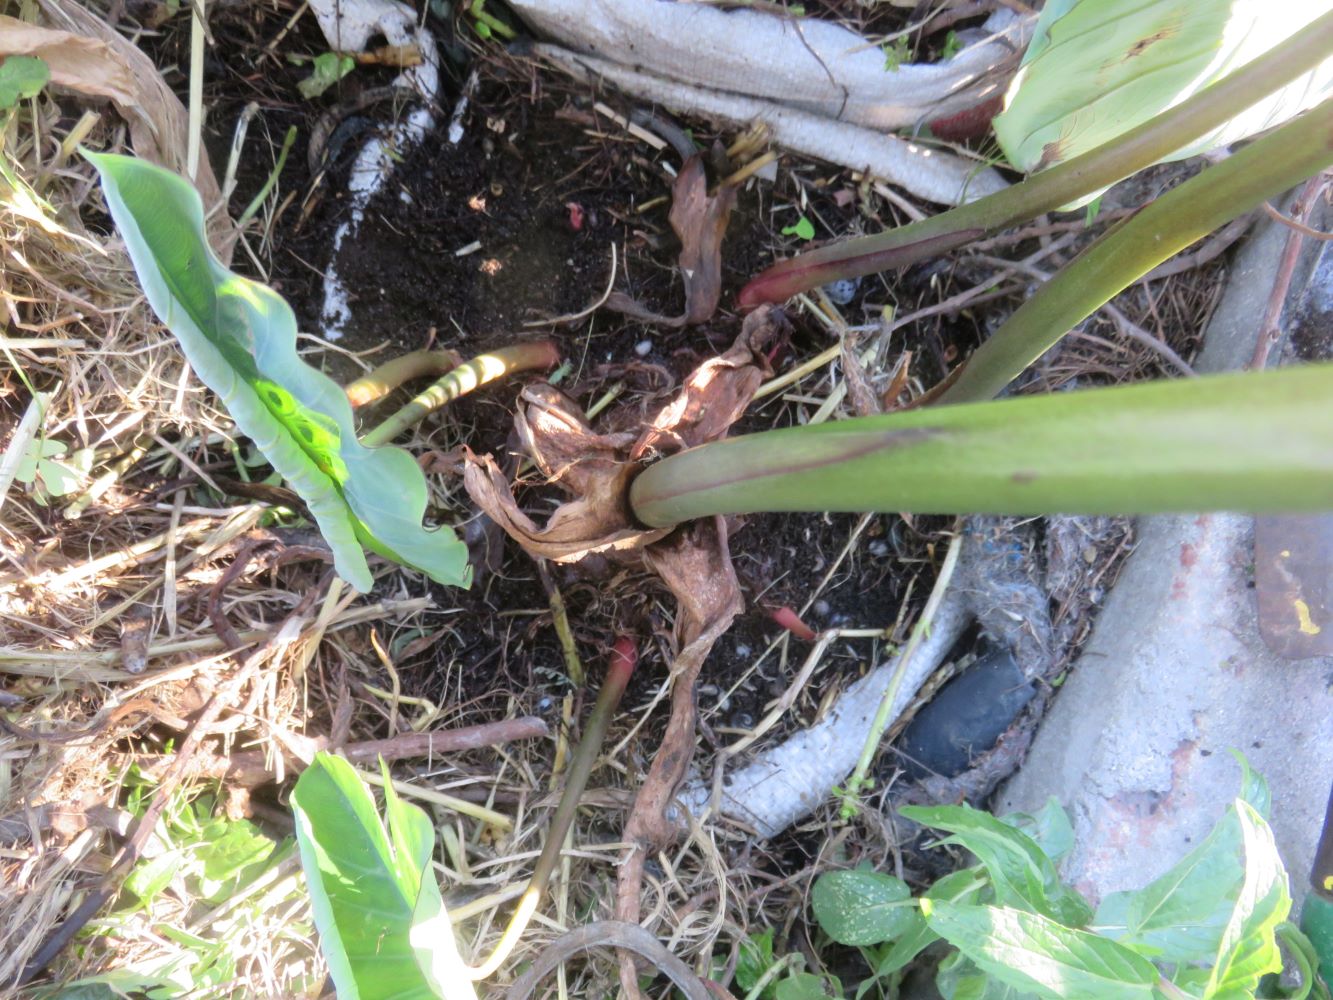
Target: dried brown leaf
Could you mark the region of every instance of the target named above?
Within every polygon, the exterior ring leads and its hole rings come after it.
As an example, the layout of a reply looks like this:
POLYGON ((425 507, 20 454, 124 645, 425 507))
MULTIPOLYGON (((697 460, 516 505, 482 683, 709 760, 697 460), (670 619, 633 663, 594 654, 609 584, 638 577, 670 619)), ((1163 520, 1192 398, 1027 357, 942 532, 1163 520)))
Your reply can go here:
POLYGON ((777 308, 760 308, 746 317, 739 337, 727 352, 702 364, 689 377, 673 401, 661 410, 636 442, 632 457, 639 460, 652 452, 669 453, 725 437, 734 423, 742 415, 765 378, 771 374, 769 355, 791 331, 784 314, 777 308))
POLYGON ((532 555, 560 562, 576 561, 591 553, 640 548, 665 534, 666 530, 647 530, 634 523, 625 500, 633 467, 627 460, 633 437, 626 434, 601 435, 590 429, 575 403, 550 385, 535 383, 523 389, 516 424, 520 438, 540 470, 574 497, 559 507, 543 528, 521 511, 505 476, 491 456, 467 453, 463 481, 474 502, 532 555))
POLYGON ((748 315, 736 343, 725 354, 702 365, 637 438, 630 432, 599 434, 589 426, 576 403, 548 384, 534 383, 524 388, 515 422, 520 441, 544 475, 573 496, 558 508, 542 528, 520 509, 506 477, 492 457, 468 454, 463 481, 474 502, 532 555, 570 563, 592 553, 638 550, 664 537, 668 531, 645 529, 634 520, 627 499, 629 485, 643 457, 680 450, 722 437, 743 412, 769 369, 766 351, 788 331, 782 312, 767 306, 748 315))
MULTIPOLYGON (((626 498, 629 484, 643 459, 723 438, 748 405, 769 369, 769 355, 790 331, 784 315, 776 308, 762 307, 746 317, 739 338, 725 354, 705 362, 636 437, 628 433, 601 435, 592 430, 574 403, 551 386, 529 385, 516 421, 519 437, 543 473, 574 495, 540 528, 519 509, 506 478, 490 456, 468 456, 464 485, 480 507, 533 554, 570 562, 593 552, 628 554, 636 549, 677 600, 670 719, 627 822, 626 838, 633 845, 618 871, 617 912, 620 919, 637 925, 644 859, 673 839, 678 830, 667 817, 668 807, 686 773, 693 750, 696 721, 695 684, 711 648, 743 608, 743 599, 729 554, 726 523, 720 518, 696 522, 665 532, 645 532, 635 524, 626 498)), ((628 995, 635 995, 633 962, 622 956, 621 979, 628 995)))
POLYGON ((730 559, 726 526, 722 517, 687 525, 667 539, 648 548, 644 557, 679 601, 675 629, 678 652, 672 664, 673 685, 671 719, 626 825, 626 838, 645 850, 655 851, 668 844, 678 829, 666 819, 667 808, 686 772, 693 751, 696 714, 695 683, 709 651, 743 608, 743 597, 730 559))
POLYGON ((685 323, 695 324, 707 321, 716 309, 721 293, 721 245, 736 196, 736 188, 723 185, 715 196, 708 196, 706 177, 701 156, 696 154, 684 164, 673 188, 673 205, 668 219, 683 244, 677 263, 684 278, 686 294, 685 323))
POLYGON ((74 90, 85 95, 107 98, 119 104, 134 105, 135 84, 127 64, 103 42, 62 31, 31 24, 6 15, 0 15, 0 56, 23 55, 41 59, 49 67, 51 84, 74 90))
POLYGON ((642 322, 676 328, 706 322, 715 312, 721 293, 721 245, 736 198, 736 189, 732 186, 723 186, 711 197, 701 155, 697 154, 686 160, 673 186, 673 200, 669 220, 681 243, 678 265, 684 281, 686 301, 684 313, 677 317, 669 317, 653 312, 624 293, 614 292, 607 298, 606 307, 642 322))

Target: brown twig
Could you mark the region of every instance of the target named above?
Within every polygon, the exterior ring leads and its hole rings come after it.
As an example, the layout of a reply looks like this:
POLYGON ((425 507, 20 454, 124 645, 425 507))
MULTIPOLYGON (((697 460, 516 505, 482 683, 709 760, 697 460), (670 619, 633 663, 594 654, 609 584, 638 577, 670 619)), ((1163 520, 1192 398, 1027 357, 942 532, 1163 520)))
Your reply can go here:
POLYGON ((1269 202, 1265 202, 1262 207, 1266 214, 1272 219, 1312 239, 1319 241, 1328 241, 1333 240, 1333 233, 1324 232, 1304 224, 1282 213, 1269 202))
POLYGON ((0 714, 0 728, 21 739, 33 742, 56 744, 66 744, 82 739, 91 739, 104 731, 109 727, 131 715, 139 714, 155 719, 176 730, 183 731, 187 726, 186 722, 164 711, 149 698, 136 698, 112 708, 106 715, 85 727, 70 732, 50 733, 38 732, 12 722, 0 714))
MULTIPOLYGON (((261 536, 247 541, 237 554, 233 562, 211 588, 208 599, 206 612, 218 635, 229 650, 237 650, 245 645, 226 617, 222 602, 227 587, 242 576, 260 547, 270 540, 271 536, 261 536)), ((331 562, 333 557, 328 549, 320 546, 290 545, 266 554, 266 568, 274 568, 286 562, 316 559, 331 562)))
POLYGON ((615 641, 607 673, 581 739, 567 770, 567 779, 541 853, 534 867, 532 876, 500 940, 488 958, 480 966, 468 969, 468 975, 475 980, 485 979, 494 973, 509 955, 529 923, 554 872, 596 759, 604 744, 608 727, 637 663, 638 653, 634 641, 625 635, 615 641))
MULTIPOLYGON (((339 746, 334 740, 310 740, 310 752, 335 747, 353 764, 373 764, 381 757, 388 762, 469 750, 547 736, 549 731, 545 720, 529 716, 514 719, 422 733, 404 733, 389 739, 357 742, 339 746)), ((262 751, 243 751, 227 756, 212 756, 196 762, 197 771, 211 778, 224 779, 232 786, 256 787, 278 780, 277 763, 262 751)), ((306 762, 294 756, 285 761, 288 774, 304 769, 306 762)), ((151 777, 158 763, 140 758, 140 768, 151 777)))
MULTIPOLYGON (((1299 258, 1304 233, 1298 228, 1291 228, 1287 237, 1265 311, 1263 326, 1253 355, 1248 367, 1252 370, 1261 370, 1267 366, 1269 353, 1281 336, 1280 323, 1284 305, 1299 258)), ((1318 174, 1306 182, 1292 203, 1290 218, 1284 221, 1304 227, 1320 192, 1329 181, 1328 174, 1318 174)))
POLYGON ((598 947, 614 948, 633 952, 651 963, 677 986, 688 1000, 711 1000, 703 982, 683 961, 675 956, 650 933, 638 925, 620 921, 600 921, 570 931, 558 938, 535 959, 530 969, 513 982, 506 994, 506 1000, 528 1000, 543 977, 576 953, 598 947))

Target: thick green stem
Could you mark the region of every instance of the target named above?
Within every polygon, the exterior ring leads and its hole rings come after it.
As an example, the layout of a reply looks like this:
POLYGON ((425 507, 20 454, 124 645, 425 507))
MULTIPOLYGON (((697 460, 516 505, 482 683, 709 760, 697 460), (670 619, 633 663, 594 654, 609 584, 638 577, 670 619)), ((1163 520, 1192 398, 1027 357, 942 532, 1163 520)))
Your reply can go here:
POLYGON ((548 340, 514 345, 481 355, 461 364, 361 438, 362 445, 373 447, 387 444, 431 413, 462 395, 506 375, 519 371, 552 368, 559 360, 556 346, 548 340))
POLYGON ((559 860, 564 843, 598 754, 604 745, 608 727, 637 663, 637 652, 631 639, 621 638, 615 644, 607 674, 587 723, 583 737, 569 764, 566 784, 529 884, 522 896, 500 941, 485 963, 468 971, 473 980, 482 980, 493 974, 509 955, 531 919, 559 860))
POLYGON ((1330 11, 1285 42, 1173 108, 1104 145, 995 194, 928 219, 876 235, 845 241, 780 262, 751 280, 741 291, 738 302, 744 307, 779 301, 836 279, 868 274, 942 254, 980 237, 1052 211, 1106 187, 1166 157, 1226 123, 1239 112, 1320 64, 1333 49, 1333 15, 1330 11))
POLYGON ((370 404, 382 398, 406 382, 419 378, 431 376, 438 377, 459 367, 460 359, 456 353, 448 350, 426 350, 422 349, 405 354, 388 361, 346 386, 345 393, 354 408, 370 404))
POLYGON ((1103 236, 1028 299, 969 359, 958 378, 940 396, 941 403, 975 402, 995 395, 1082 320, 1162 262, 1214 230, 1333 163, 1333 102, 1332 98, 1162 196, 1103 236))
POLYGON ((1036 514, 1066 513, 1127 514, 1212 510, 1287 512, 1333 510, 1333 423, 1327 416, 1333 393, 1333 364, 928 408, 742 436, 698 446, 647 468, 632 484, 630 500, 634 515, 647 526, 662 527, 705 516, 773 511, 802 511, 1036 514))

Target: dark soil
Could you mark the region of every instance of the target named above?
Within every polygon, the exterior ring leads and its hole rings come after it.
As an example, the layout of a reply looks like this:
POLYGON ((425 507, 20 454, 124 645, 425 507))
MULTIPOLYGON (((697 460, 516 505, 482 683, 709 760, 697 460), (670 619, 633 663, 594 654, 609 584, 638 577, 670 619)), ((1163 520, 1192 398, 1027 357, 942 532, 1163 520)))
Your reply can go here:
MULTIPOLYGON (((780 231, 803 215, 814 221, 818 238, 876 230, 907 220, 846 172, 785 157, 775 182, 751 182, 741 191, 724 240, 722 305, 708 324, 682 330, 649 327, 601 309, 572 327, 524 327, 530 321, 581 311, 599 299, 608 279, 613 243, 620 253, 614 286, 660 314, 680 313, 684 292, 674 264, 679 245, 667 219, 672 178, 682 156, 635 139, 592 108, 597 99, 626 115, 632 107, 615 93, 593 94, 492 45, 470 66, 449 23, 428 15, 445 53, 445 87, 433 132, 404 158, 335 263, 353 298, 353 319, 337 348, 309 355, 341 381, 404 351, 438 345, 468 356, 528 338, 551 337, 569 366, 560 386, 587 407, 620 381, 627 389, 602 421, 634 421, 655 410, 695 366, 729 346, 740 329, 734 294, 758 269, 802 247, 780 231), (463 80, 472 67, 480 74, 458 144, 449 143, 446 124, 463 80)), ((237 119, 250 101, 260 105, 239 168, 231 210, 238 215, 273 171, 281 136, 292 125, 299 135, 278 181, 277 213, 263 228, 264 277, 288 298, 303 329, 318 330, 333 230, 348 216, 347 173, 360 145, 408 111, 401 99, 359 107, 358 95, 389 83, 396 70, 360 67, 315 102, 299 97, 296 85, 309 71, 290 59, 326 50, 312 17, 299 18, 274 55, 263 54, 291 11, 220 6, 211 23, 219 45, 209 65, 210 148, 221 173, 237 119), (321 122, 331 138, 314 164, 308 145, 321 122)), ((478 581, 470 591, 430 586, 436 608, 387 636, 405 693, 481 712, 530 711, 553 715, 569 683, 545 588, 532 561, 479 517, 453 473, 435 473, 449 500, 430 517, 458 525, 473 548, 478 581)), ((805 653, 799 641, 752 673, 749 668, 780 631, 767 612, 809 602, 849 539, 857 518, 838 515, 765 515, 737 526, 730 545, 748 608, 715 648, 700 685, 704 744, 725 742, 727 729, 747 730, 786 686, 805 653)), ((886 627, 913 618, 931 588, 929 547, 948 521, 876 516, 806 616, 810 626, 886 627)), ((552 568, 582 659, 595 669, 618 635, 637 637, 643 662, 626 703, 641 707, 660 686, 670 653, 672 602, 650 574, 591 564, 552 568)), ((973 261, 950 257, 861 281, 841 311, 850 323, 875 323, 888 309, 900 314, 940 300, 989 276, 973 261)), ((513 379, 464 397, 422 425, 429 447, 442 454, 462 444, 512 463, 513 379)), ((915 325, 899 346, 913 352, 911 373, 921 387, 936 384, 1016 305, 1003 300, 915 325)), ((1131 370, 1101 321, 1093 320, 1076 354, 1066 352, 1033 373, 1029 390, 1117 380, 1152 363, 1138 356, 1131 370)), ((823 697, 871 667, 865 648, 833 647, 791 718, 812 720, 823 697)), ((1188 297, 1159 295, 1128 311, 1160 317, 1178 351, 1191 352, 1189 311, 1207 309, 1188 297)), ((734 430, 739 434, 795 423, 812 412, 806 405, 772 399, 752 409, 734 430)), ((775 364, 783 368, 827 347, 828 334, 795 309, 793 338, 775 364)), ((776 844, 755 870, 790 871, 821 846, 798 832, 776 844)), ((706 156, 713 183, 727 167, 716 162, 723 137, 701 122, 682 122, 706 156)), ((157 42, 159 65, 185 65, 188 32, 168 29, 157 42)), ((555 494, 532 488, 519 498, 539 511, 555 494)), ((398 593, 417 584, 391 573, 381 589, 398 593)), ((1041 246, 1035 238, 1004 249, 1017 258, 1041 246)), ((369 420, 385 413, 402 395, 376 407, 369 420)), ((864 29, 891 30, 882 18, 864 29)))
MULTIPOLYGON (((362 354, 372 364, 423 345, 444 346, 467 356, 519 340, 551 335, 573 367, 563 386, 588 405, 618 378, 655 389, 651 396, 621 400, 648 412, 697 364, 727 347, 739 331, 739 317, 728 308, 742 282, 795 245, 773 231, 797 217, 790 210, 769 221, 774 201, 805 198, 806 213, 836 231, 863 225, 854 205, 810 166, 782 172, 777 189, 765 184, 742 191, 724 243, 722 308, 708 325, 682 330, 651 328, 602 312, 571 328, 524 329, 523 322, 582 310, 601 295, 608 278, 612 242, 623 252, 615 284, 651 309, 672 315, 682 310, 683 291, 674 267, 678 244, 667 221, 668 199, 643 212, 639 207, 667 194, 680 157, 672 148, 657 152, 590 110, 594 95, 566 89, 525 62, 499 53, 482 65, 462 141, 452 146, 445 135, 449 108, 437 109, 437 130, 407 156, 336 263, 353 294, 353 321, 337 347, 362 354)), ((317 102, 302 101, 295 86, 308 70, 261 53, 284 19, 223 7, 212 24, 222 50, 210 67, 211 144, 220 169, 244 103, 260 102, 230 208, 238 215, 271 173, 279 139, 290 124, 300 131, 277 188, 287 200, 271 229, 267 279, 291 301, 302 329, 317 329, 332 231, 346 216, 345 173, 362 141, 405 109, 388 101, 343 117, 359 89, 386 84, 393 71, 360 68, 317 102), (319 115, 340 118, 322 174, 311 177, 306 146, 319 115)), ((405 692, 453 703, 516 698, 525 710, 548 711, 568 684, 544 589, 532 562, 506 539, 489 540, 502 551, 470 592, 432 587, 439 609, 417 630, 392 639, 409 654, 399 665, 405 692)), ((735 534, 731 547, 749 608, 719 645, 705 671, 707 718, 721 728, 751 724, 786 679, 774 663, 729 698, 721 698, 779 631, 765 609, 804 605, 848 539, 855 517, 772 515, 753 518, 735 534)), ((590 577, 580 568, 556 573, 583 659, 595 665, 618 634, 641 636, 646 670, 638 671, 640 695, 661 684, 671 603, 646 573, 590 577)), ((925 535, 888 516, 876 519, 810 614, 810 625, 886 626, 896 618, 909 576, 896 556, 920 559, 925 535)), ((431 424, 431 440, 442 452, 461 443, 502 456, 509 448, 515 386, 510 381, 458 401, 431 424)), ((949 269, 935 266, 894 283, 867 279, 845 311, 849 317, 876 316, 885 304, 932 293, 950 281, 949 269)), ((932 382, 979 337, 973 319, 932 327, 918 345, 923 380, 932 382)), ((308 16, 283 40, 283 54, 317 54, 325 46, 308 16)), ((794 315, 796 332, 786 361, 826 347, 827 335, 794 315)), ((796 419, 791 407, 769 406, 736 430, 764 430, 796 419)), ((867 664, 834 654, 812 694, 844 672, 856 675, 867 664)), ((456 507, 436 516, 482 530, 464 493, 455 489, 456 507)), ((342 381, 361 372, 339 353, 324 351, 319 362, 342 381)), ((158 61, 182 65, 184 32, 166 33, 158 61)), ((707 148, 714 136, 692 122, 699 145, 707 148)), ((613 95, 596 95, 623 112, 629 109, 613 95)))
MULTIPOLYGON (((524 322, 585 309, 606 287, 613 243, 622 251, 615 286, 662 314, 678 313, 684 297, 674 263, 678 245, 667 221, 671 178, 681 158, 670 146, 659 152, 592 110, 597 99, 626 114, 631 106, 616 93, 592 93, 490 43, 473 63, 454 23, 426 4, 422 13, 441 44, 444 84, 433 133, 405 157, 336 266, 354 295, 353 320, 336 350, 309 355, 341 381, 361 373, 343 350, 371 364, 425 345, 449 347, 466 356, 515 341, 550 336, 571 368, 561 386, 588 406, 618 380, 630 387, 618 403, 650 413, 694 366, 731 344, 740 326, 731 304, 741 283, 771 261, 799 249, 800 241, 779 232, 801 214, 816 222, 817 237, 876 230, 905 220, 845 172, 785 157, 776 182, 751 183, 741 192, 724 241, 722 307, 708 324, 683 330, 654 329, 601 310, 575 327, 525 329, 524 322), (481 77, 456 146, 445 135, 451 107, 470 69, 481 77)), ((273 172, 281 136, 294 125, 298 136, 277 183, 276 214, 251 241, 266 266, 261 276, 288 297, 303 329, 317 330, 332 231, 347 216, 346 174, 360 144, 408 110, 400 99, 358 108, 357 95, 389 84, 397 70, 362 66, 313 102, 300 96, 296 86, 309 72, 306 60, 328 49, 311 15, 286 28, 295 4, 221 5, 211 13, 207 70, 208 142, 218 174, 226 163, 237 120, 251 102, 258 106, 237 171, 231 211, 238 215, 273 172), (321 121, 332 128, 325 159, 311 170, 309 144, 321 121)), ((418 642, 403 668, 412 693, 470 699, 503 692, 535 705, 560 686, 564 668, 550 624, 547 595, 531 562, 506 540, 492 539, 491 557, 471 592, 434 588, 440 611, 422 627, 448 633, 433 644, 418 642)), ((848 538, 854 517, 785 515, 754 518, 733 537, 732 550, 750 608, 716 650, 706 679, 724 692, 750 661, 776 633, 763 609, 805 603, 848 538)), ((910 576, 942 522, 878 517, 821 598, 810 624, 884 625, 897 616, 910 576)), ((594 663, 617 634, 665 635, 671 626, 661 593, 646 575, 594 578, 569 570, 557 575, 583 655, 594 663)), ((977 281, 976 266, 951 257, 863 280, 842 314, 856 324, 937 301, 977 281)), ((425 425, 431 446, 443 453, 463 442, 478 452, 509 454, 515 386, 512 379, 460 400, 425 425)), ((913 351, 912 374, 924 387, 937 383, 1014 305, 1003 301, 916 325, 901 345, 913 351)), ((189 19, 177 15, 143 41, 172 84, 185 91, 189 19)), ((1125 375, 1124 351, 1046 367, 1032 388, 1117 380, 1125 375)), ((896 29, 903 13, 839 0, 816 0, 810 14, 839 17, 873 36, 896 29)), ((824 330, 793 310, 794 337, 779 365, 799 361, 829 344, 824 330)), ((1143 303, 1188 357, 1194 324, 1170 314, 1180 297, 1158 297, 1143 303)), ((713 722, 750 719, 771 693, 762 680, 729 700, 713 722)), ((747 414, 737 433, 797 422, 798 406, 771 401, 747 414)), ((450 506, 430 513, 479 534, 474 509, 456 481, 446 483, 450 506)), ((683 122, 703 150, 728 139, 701 122, 683 122)), ((1040 245, 1030 240, 1004 251, 1018 257, 1040 245)), ((1109 349, 1101 320, 1086 329, 1109 349)), ((926 46, 948 44, 940 31, 927 34, 926 46)), ((128 17, 155 5, 130 2, 128 17)), ((237 253, 235 267, 250 267, 249 254, 237 253)))
MULTIPOLYGON (((647 326, 601 309, 575 325, 524 327, 530 321, 581 311, 599 299, 608 280, 612 244, 620 251, 614 286, 663 315, 681 312, 684 292, 674 263, 679 246, 666 218, 679 152, 653 149, 592 109, 598 99, 625 115, 632 107, 616 93, 591 93, 491 44, 470 64, 449 23, 429 12, 426 20, 443 46, 445 85, 433 132, 404 158, 335 263, 352 295, 352 321, 336 349, 307 355, 342 382, 401 352, 436 345, 469 356, 521 340, 551 337, 568 365, 560 386, 587 407, 619 381, 627 388, 603 421, 633 421, 657 409, 691 370, 729 345, 740 330, 734 294, 758 269, 801 248, 801 241, 780 231, 803 215, 815 222, 818 239, 902 223, 897 210, 845 172, 785 157, 775 182, 750 182, 740 193, 724 240, 722 305, 709 323, 681 331, 647 326), (471 68, 479 74, 459 143, 450 144, 446 129, 454 100, 471 68)), ((348 216, 347 172, 361 144, 409 110, 401 99, 360 106, 358 95, 387 85, 397 70, 362 66, 314 102, 300 98, 296 85, 309 71, 291 60, 327 49, 312 16, 299 18, 271 55, 265 53, 292 11, 251 5, 218 7, 210 23, 218 44, 208 67, 209 143, 220 174, 240 115, 251 101, 259 105, 240 164, 230 210, 239 214, 273 172, 281 137, 293 125, 298 137, 278 181, 275 215, 249 237, 266 266, 262 275, 292 303, 302 329, 318 330, 333 230, 348 216), (330 136, 319 163, 308 146, 322 126, 330 136)), ((857 518, 838 515, 768 515, 751 518, 734 532, 730 547, 748 606, 705 665, 700 698, 705 743, 754 724, 805 656, 799 642, 749 675, 751 664, 780 632, 767 612, 819 598, 806 616, 810 626, 884 627, 913 619, 931 586, 929 546, 948 521, 877 515, 827 586, 815 593, 849 538, 857 518)), ((545 587, 532 560, 480 518, 454 473, 433 473, 448 500, 428 517, 459 526, 474 551, 477 582, 469 592, 428 585, 437 607, 388 637, 405 693, 479 711, 553 711, 569 685, 545 587)), ((672 602, 648 573, 588 565, 553 568, 582 659, 596 667, 619 634, 638 637, 643 661, 627 703, 640 706, 659 687, 670 652, 672 602)), ((932 304, 989 276, 973 261, 950 257, 862 280, 841 312, 851 324, 932 304)), ((421 427, 430 448, 442 455, 462 444, 512 463, 513 378, 456 401, 421 427)), ((936 384, 1015 306, 1014 299, 917 323, 895 346, 913 351, 911 374, 921 387, 936 384)), ((1123 379, 1128 368, 1105 325, 1093 320, 1076 356, 1061 355, 1030 378, 1031 391, 1123 379)), ((832 650, 791 717, 811 720, 823 696, 873 666, 849 646, 832 650)), ((787 367, 827 347, 829 335, 801 311, 792 310, 793 338, 775 365, 787 367)), ((1178 296, 1158 296, 1143 303, 1188 357, 1194 324, 1170 314, 1200 308, 1178 296)), ((813 412, 807 405, 770 399, 741 419, 737 434, 794 424, 813 412)), ((187 65, 185 18, 175 18, 155 41, 158 65, 187 65)), ((727 167, 716 162, 724 136, 695 121, 682 122, 706 156, 713 183, 727 167)), ((519 497, 535 511, 556 497, 550 490, 530 489, 519 497)), ((381 588, 399 594, 421 583, 390 573, 381 588)), ((798 838, 779 850, 789 864, 812 847, 798 838)), ((1017 258, 1041 245, 1034 239, 1004 249, 1017 258)), ((374 421, 402 399, 401 392, 367 415, 374 421)), ((235 267, 251 267, 249 254, 237 253, 235 267)), ((892 30, 881 17, 864 30, 892 30)))

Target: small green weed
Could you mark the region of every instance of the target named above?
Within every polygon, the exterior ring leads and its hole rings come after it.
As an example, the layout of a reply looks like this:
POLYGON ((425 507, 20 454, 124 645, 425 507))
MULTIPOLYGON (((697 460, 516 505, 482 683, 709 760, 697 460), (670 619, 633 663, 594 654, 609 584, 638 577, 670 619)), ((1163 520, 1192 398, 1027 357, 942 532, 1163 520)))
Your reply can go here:
MULTIPOLYGON (((1203 841, 1163 875, 1139 890, 1110 894, 1095 910, 1057 875, 1055 862, 1073 847, 1073 830, 1063 809, 1053 800, 1037 814, 1000 817, 966 806, 903 807, 902 815, 945 834, 938 844, 962 847, 979 863, 947 875, 916 899, 902 879, 867 869, 826 873, 816 880, 810 895, 814 921, 831 942, 858 949, 869 973, 849 996, 896 996, 902 973, 927 947, 940 941, 948 947, 936 971, 936 987, 945 1000, 1153 1000, 1330 997, 1326 986, 1313 975, 1308 941, 1287 919, 1291 904, 1287 878, 1266 820, 1269 803, 1267 784, 1242 761, 1241 793, 1203 841), (1298 988, 1285 990, 1275 977, 1283 968, 1283 944, 1304 975, 1298 988)), ((798 977, 813 998, 832 985, 834 997, 842 995, 835 982, 812 973, 789 973, 784 964, 802 959, 774 957, 771 930, 742 941, 735 977, 739 990, 752 991, 768 973, 774 980, 762 988, 762 1000, 787 1000, 775 986, 798 977)))
POLYGON ((814 239, 816 233, 814 226, 810 219, 803 215, 793 224, 785 227, 780 231, 784 235, 794 235, 803 240, 808 241, 814 239))
POLYGON ((748 937, 741 943, 735 974, 736 996, 760 1000, 822 1000, 826 998, 843 996, 842 984, 834 976, 807 972, 804 957, 797 952, 775 958, 773 950, 773 931, 769 929, 759 934, 748 937))
POLYGON ((34 501, 45 507, 50 499, 66 496, 84 485, 94 460, 93 449, 79 449, 71 453, 65 443, 39 437, 30 442, 18 464, 14 479, 27 486, 34 501))
POLYGON ((885 57, 885 70, 889 72, 897 72, 901 65, 911 57, 911 48, 910 44, 905 36, 899 36, 891 42, 880 47, 885 57))
MULTIPOLYGON (((276 841, 247 819, 228 819, 213 793, 179 792, 164 811, 141 860, 129 874, 117 906, 101 919, 90 922, 85 932, 124 958, 113 969, 42 994, 46 998, 63 1000, 138 995, 154 1000, 186 996, 203 998, 240 996, 241 985, 265 981, 294 995, 315 985, 320 977, 299 864, 292 838, 276 841), (250 962, 280 960, 267 977, 241 965, 242 955, 250 962), (280 984, 271 978, 275 970, 282 976, 280 984)), ((138 818, 152 798, 155 785, 132 768, 125 781, 125 811, 138 818)))
POLYGON ((312 100, 320 96, 332 86, 352 72, 356 64, 352 57, 343 53, 327 52, 314 58, 311 62, 312 74, 297 84, 299 92, 308 100, 312 100))
POLYGON ((42 59, 28 56, 9 56, 0 63, 0 110, 10 109, 16 106, 20 100, 36 96, 49 81, 50 77, 49 67, 42 59))

